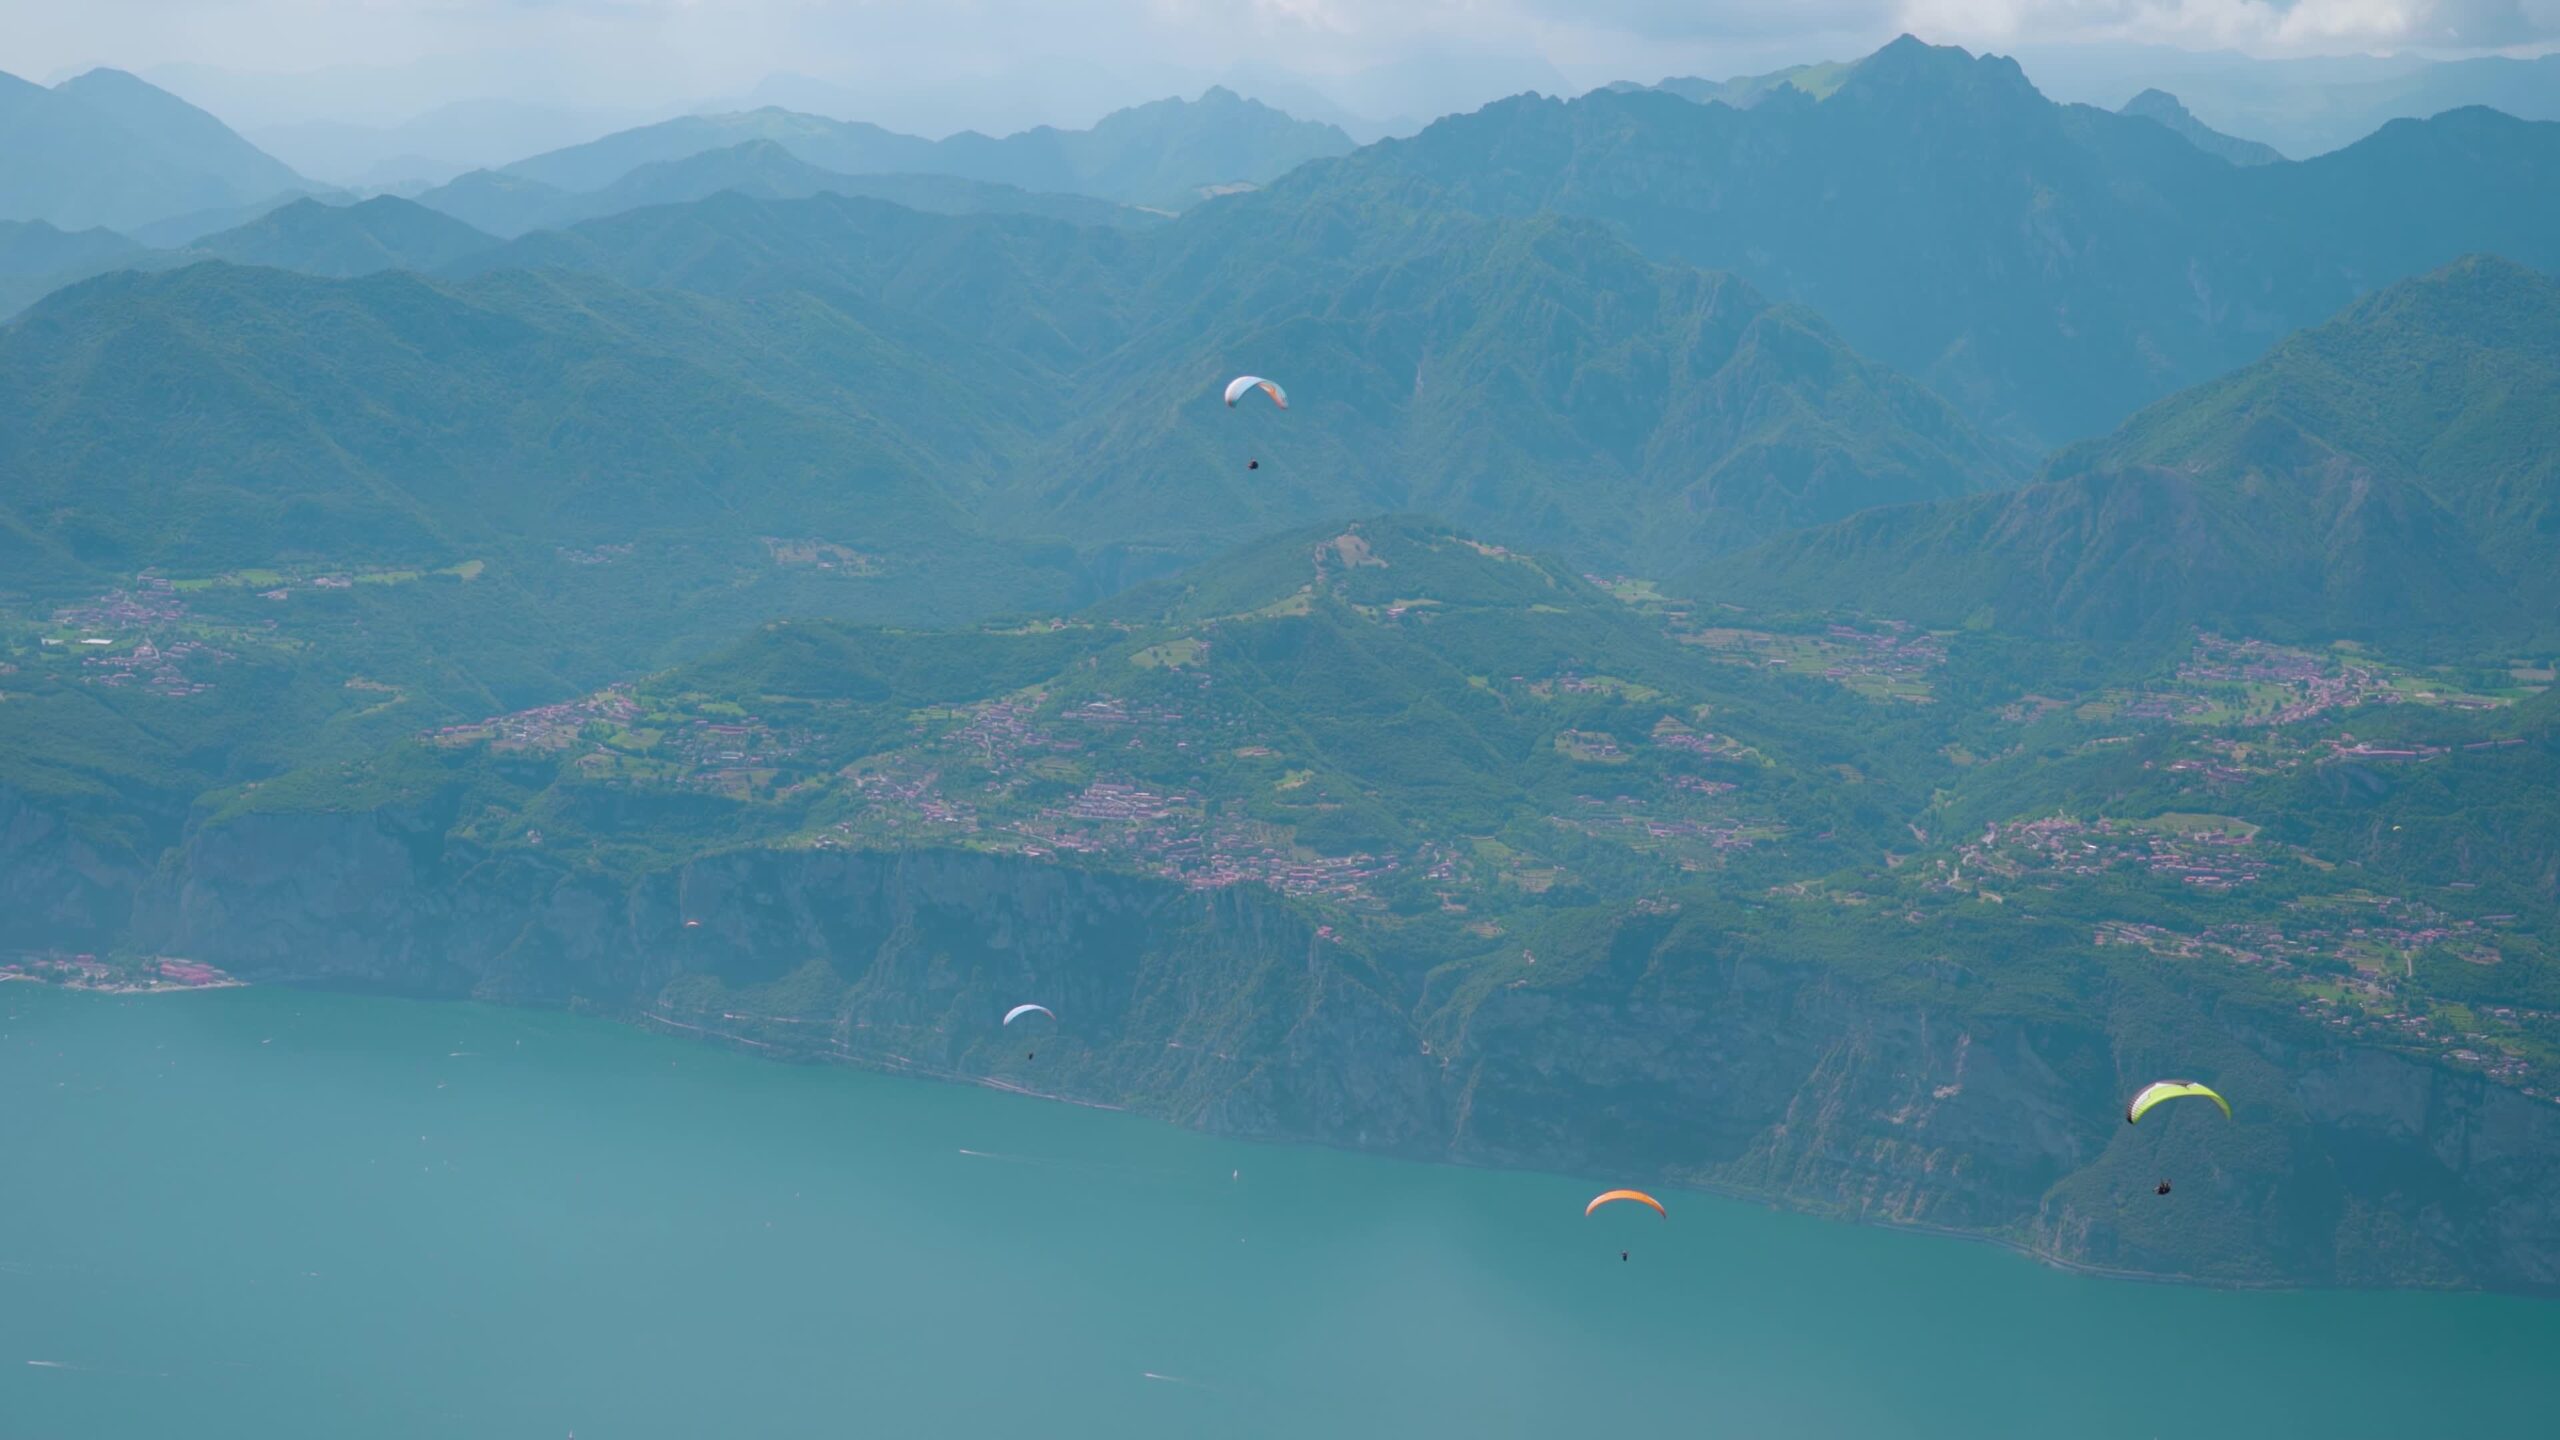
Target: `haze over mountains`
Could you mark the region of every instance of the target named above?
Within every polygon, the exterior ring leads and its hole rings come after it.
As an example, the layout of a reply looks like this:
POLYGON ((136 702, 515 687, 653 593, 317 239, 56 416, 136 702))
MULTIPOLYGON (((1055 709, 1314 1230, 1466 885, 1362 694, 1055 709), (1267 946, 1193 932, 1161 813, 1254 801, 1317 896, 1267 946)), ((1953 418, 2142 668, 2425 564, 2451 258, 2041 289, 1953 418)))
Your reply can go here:
MULTIPOLYGON (((2552 648, 2560 645, 2560 125, 2476 107, 2391 123, 2315 160, 2287 160, 2157 94, 2116 109, 2054 103, 2012 62, 1902 40, 1864 59, 1733 81, 1511 98, 1372 145, 1222 90, 1119 112, 1091 128, 929 140, 777 107, 680 118, 517 159, 410 197, 314 195, 213 120, 112 76, 5 94, 39 119, 0 171, 24 216, 1 229, 0 530, 0 946, 204 954, 250 974, 819 1027, 867 1024, 851 895, 928 894, 968 986, 1008 964, 981 932, 1064 883, 1182 973, 1101 973, 1115 1013, 1244 1014, 1239 1054, 1374 1079, 1359 1144, 1504 1164, 1634 1166, 1837 1211, 1986 1233, 2081 1263, 2231 1280, 2560 1285, 2550 1169, 2444 1143, 2492 1128, 2526 1156, 2560 1155, 2560 905, 2552 648), (2153 1154, 2109 1121, 2120 1078, 2200 1056, 2266 1098, 2213 1149, 2223 1223, 2181 1230, 2117 1194, 2153 1154), (1312 958, 1290 1027, 1272 1021, 1273 949, 1312 958), (2431 1119, 2400 1126, 2339 1100, 2349 1070, 2431 1119), (2422 1220, 2356 1156, 2383 1153, 2426 1184, 2422 1220), (1280 378, 1289 407, 1218 396, 1241 371, 1280 378), (685 949, 676 907, 712 894, 711 945, 685 949)), ((1058 1080, 1081 1099, 1336 1141, 1316 1092, 1253 1095, 1150 1046, 1058 1080)))
MULTIPOLYGON (((1114 112, 1089 130, 1034 129, 998 138, 968 132, 933 142, 868 125, 777 109, 689 116, 514 160, 493 173, 475 173, 426 193, 432 209, 450 194, 458 216, 510 233, 675 197, 634 180, 644 167, 765 142, 832 176, 924 175, 1178 211, 1217 189, 1264 183, 1306 159, 1348 152, 1352 141, 1332 126, 1302 121, 1214 86, 1196 100, 1169 99, 1114 112), (519 209, 500 214, 471 208, 496 193, 513 193, 519 209), (582 199, 628 181, 637 193, 582 199)), ((0 118, 14 143, 0 169, 0 219, 45 221, 64 229, 162 227, 162 243, 178 243, 255 218, 248 208, 336 190, 298 176, 205 113, 123 72, 98 69, 50 90, 0 75, 0 118), (172 234, 198 216, 195 229, 172 234)))

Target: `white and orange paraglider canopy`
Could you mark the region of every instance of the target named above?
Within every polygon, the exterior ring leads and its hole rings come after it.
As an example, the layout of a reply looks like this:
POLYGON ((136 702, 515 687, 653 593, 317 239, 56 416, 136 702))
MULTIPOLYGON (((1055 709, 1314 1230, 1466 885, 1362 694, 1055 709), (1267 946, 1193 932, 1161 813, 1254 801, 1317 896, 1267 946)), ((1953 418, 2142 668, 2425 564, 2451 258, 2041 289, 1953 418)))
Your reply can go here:
POLYGON ((1229 382, 1224 391, 1225 404, 1233 408, 1244 395, 1257 388, 1267 393, 1278 408, 1285 410, 1289 406, 1284 390, 1275 382, 1255 375, 1242 375, 1229 382))

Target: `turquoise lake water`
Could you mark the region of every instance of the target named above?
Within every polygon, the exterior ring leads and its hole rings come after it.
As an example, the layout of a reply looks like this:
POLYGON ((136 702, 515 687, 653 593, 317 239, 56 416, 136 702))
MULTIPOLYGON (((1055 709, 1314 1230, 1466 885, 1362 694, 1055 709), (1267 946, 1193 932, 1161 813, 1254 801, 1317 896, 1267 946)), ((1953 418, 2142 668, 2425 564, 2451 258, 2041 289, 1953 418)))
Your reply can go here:
POLYGON ((2560 1433, 2560 1304, 2475 1295, 2216 1292, 2070 1276, 1991 1247, 1786 1216, 1739 1202, 1672 1193, 1668 1223, 1626 1205, 1585 1221, 1581 1203, 1611 1178, 1499 1174, 1219 1141, 1134 1118, 956 1086, 765 1062, 604 1022, 503 1009, 258 990, 115 999, 4 985, 0 1013, 0 1438, 51 1437, 1221 1436, 1581 1436, 1616 1428, 1676 1436, 2480 1436, 2560 1433))

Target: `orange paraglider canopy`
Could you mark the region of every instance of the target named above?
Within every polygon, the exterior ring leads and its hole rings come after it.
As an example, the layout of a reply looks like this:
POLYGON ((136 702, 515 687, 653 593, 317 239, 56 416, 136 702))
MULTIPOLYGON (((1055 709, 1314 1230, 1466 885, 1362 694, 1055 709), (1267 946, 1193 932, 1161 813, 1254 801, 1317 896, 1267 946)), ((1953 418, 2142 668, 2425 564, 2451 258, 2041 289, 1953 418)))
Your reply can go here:
POLYGON ((1649 1194, 1634 1189, 1618 1189, 1605 1192, 1593 1198, 1586 1206, 1586 1217, 1606 1205, 1621 1201, 1638 1203, 1649 1207, 1667 1219, 1667 1212, 1662 1204, 1649 1194))

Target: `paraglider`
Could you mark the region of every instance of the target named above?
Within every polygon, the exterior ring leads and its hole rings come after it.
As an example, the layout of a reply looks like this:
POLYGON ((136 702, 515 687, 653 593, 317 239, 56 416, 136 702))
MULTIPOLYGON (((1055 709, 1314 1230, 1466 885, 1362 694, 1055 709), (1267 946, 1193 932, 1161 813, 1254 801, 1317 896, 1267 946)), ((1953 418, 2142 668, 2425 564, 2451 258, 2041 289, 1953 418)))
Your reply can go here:
MULTIPOLYGON (((1650 1208, 1667 1220, 1667 1212, 1659 1201, 1647 1193, 1632 1189, 1616 1189, 1601 1193, 1588 1202, 1584 1214, 1589 1217, 1608 1205, 1620 1202, 1634 1203, 1650 1208)), ((1629 1252, 1622 1249, 1620 1258, 1623 1263, 1629 1259, 1629 1252)))
POLYGON ((2127 1107, 2126 1120, 2128 1124, 2136 1123, 2145 1113, 2165 1101, 2186 1097, 2199 1097, 2212 1100, 2229 1119, 2232 1113, 2230 1105, 2214 1090, 2197 1082, 2182 1080, 2163 1080, 2147 1085, 2134 1096, 2127 1107))
MULTIPOLYGON (((1285 393, 1277 383, 1255 375, 1242 375, 1229 382, 1224 391, 1224 402, 1230 408, 1234 408, 1242 397, 1257 388, 1268 394, 1277 408, 1284 411, 1289 407, 1285 393)), ((1248 471, 1259 471, 1258 458, 1248 458, 1248 471)))
POLYGON ((1244 395, 1257 388, 1267 393, 1277 407, 1284 410, 1289 407, 1284 390, 1275 382, 1255 375, 1243 375, 1237 377, 1226 386, 1223 399, 1228 407, 1233 408, 1244 395))
MULTIPOLYGON (((1005 1015, 1002 1022, 1002 1027, 1009 1027, 1018 1019, 1027 1014, 1036 1013, 1047 1016, 1054 1022, 1057 1018, 1054 1013, 1045 1006, 1034 1003, 1027 1003, 1014 1006, 1005 1015)), ((1026 1051, 1026 1060, 1036 1058, 1036 1051, 1026 1051)))
POLYGON ((1614 1189, 1595 1196, 1586 1206, 1586 1216, 1592 1215, 1606 1205, 1619 1202, 1633 1202, 1649 1207, 1667 1220, 1667 1209, 1651 1195, 1632 1189, 1614 1189))
MULTIPOLYGON (((2211 1099, 2229 1119, 2232 1113, 2228 1102, 2211 1088, 2197 1082, 2182 1080, 2163 1080, 2146 1085, 2129 1102, 2126 1113, 2127 1124, 2134 1124, 2153 1107, 2170 1100, 2191 1097, 2211 1099)), ((2156 1187, 2155 1195, 2166 1196, 2172 1193, 2172 1184, 2165 1176, 2156 1187)))

